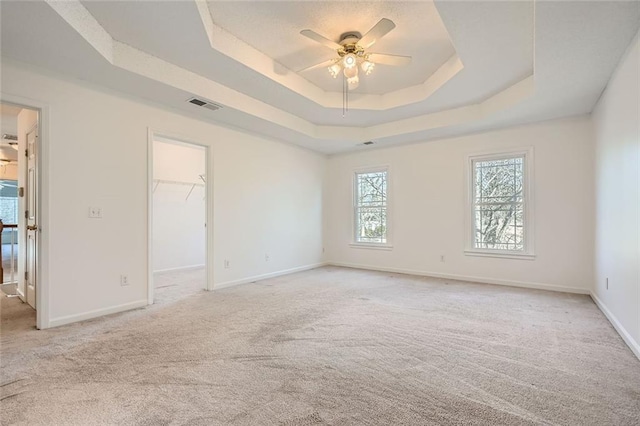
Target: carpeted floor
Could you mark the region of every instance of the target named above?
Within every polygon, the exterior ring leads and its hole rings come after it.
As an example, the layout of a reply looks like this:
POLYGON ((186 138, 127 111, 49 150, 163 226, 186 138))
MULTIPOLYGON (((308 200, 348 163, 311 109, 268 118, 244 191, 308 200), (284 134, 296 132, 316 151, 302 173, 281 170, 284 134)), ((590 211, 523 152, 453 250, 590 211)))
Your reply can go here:
POLYGON ((191 295, 205 292, 206 284, 206 272, 205 268, 193 268, 193 269, 163 272, 154 274, 154 284, 155 288, 154 297, 154 305, 160 305, 170 304, 182 299, 191 295))
POLYGON ((351 425, 452 424, 461 425, 532 424, 585 425, 640 425, 640 361, 634 356, 588 296, 567 294, 328 267, 212 292, 201 292, 143 309, 50 330, 39 331, 7 323, 8 302, 16 300, 2 298, 1 424, 65 424, 310 425, 318 424, 351 425))

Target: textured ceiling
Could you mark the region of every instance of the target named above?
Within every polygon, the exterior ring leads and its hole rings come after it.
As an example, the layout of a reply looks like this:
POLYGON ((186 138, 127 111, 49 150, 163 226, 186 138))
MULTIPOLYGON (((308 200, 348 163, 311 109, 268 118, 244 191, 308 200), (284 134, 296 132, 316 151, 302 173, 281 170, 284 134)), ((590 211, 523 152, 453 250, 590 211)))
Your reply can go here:
MULTIPOLYGON (((153 102, 190 116, 222 123, 328 154, 362 148, 362 141, 376 140, 374 147, 421 141, 590 112, 624 52, 638 30, 640 21, 640 2, 604 2, 538 1, 484 2, 435 1, 436 9, 463 67, 454 61, 435 84, 398 90, 384 95, 352 93, 352 109, 342 118, 340 95, 321 89, 242 39, 242 34, 235 34, 215 25, 217 2, 168 1, 71 2, 0 2, 1 53, 4 65, 16 60, 153 102), (213 113, 184 102, 195 93, 226 106, 213 113)), ((384 14, 397 22, 398 28, 388 35, 402 34, 400 22, 407 17, 393 15, 395 2, 379 2, 390 10, 384 14)), ((329 35, 329 31, 309 20, 298 25, 329 35)), ((295 42, 307 43, 295 24, 295 42)), ((281 24, 285 28, 290 17, 283 12, 281 24)), ((341 17, 322 16, 331 23, 341 17)), ((325 2, 311 2, 322 8, 325 2)), ((372 23, 363 23, 364 32, 372 23)), ((369 18, 374 23, 383 16, 369 18)))

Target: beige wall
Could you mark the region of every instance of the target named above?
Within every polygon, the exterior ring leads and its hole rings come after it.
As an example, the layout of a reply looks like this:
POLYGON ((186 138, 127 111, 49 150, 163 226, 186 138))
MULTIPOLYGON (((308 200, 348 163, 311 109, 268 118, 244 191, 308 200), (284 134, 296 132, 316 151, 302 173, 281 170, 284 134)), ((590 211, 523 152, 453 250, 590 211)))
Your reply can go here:
POLYGON ((595 281, 593 288, 594 295, 618 330, 640 358, 640 105, 640 43, 636 37, 608 85, 593 114, 596 148, 596 206, 595 281))
POLYGON ((324 156, 299 148, 194 119, 126 98, 117 93, 43 74, 17 64, 2 63, 2 92, 48 103, 50 118, 49 134, 43 140, 49 144, 49 176, 43 176, 49 183, 49 221, 43 225, 49 241, 49 276, 42 277, 49 285, 48 317, 43 325, 56 325, 143 305, 147 302, 147 195, 147 141, 149 128, 171 135, 182 135, 186 138, 210 146, 212 150, 214 235, 213 250, 214 285, 226 284, 316 264, 322 261, 322 186, 326 160, 324 156), (89 206, 102 208, 102 219, 88 219, 89 206), (121 274, 128 275, 130 285, 120 286, 121 274), (225 259, 231 261, 229 270, 222 267, 225 259), (270 262, 265 261, 265 253, 270 253, 270 262))
POLYGON ((583 117, 545 122, 468 136, 385 149, 367 151, 331 157, 329 161, 326 186, 332 190, 327 196, 327 246, 329 261, 340 264, 481 281, 588 293, 592 281, 593 241, 593 146, 589 117, 583 117), (533 214, 535 222, 534 241, 536 258, 530 260, 478 257, 464 255, 466 194, 465 171, 468 155, 527 147, 534 148, 533 214), (352 247, 352 176, 355 168, 389 165, 392 250, 375 250, 352 247))

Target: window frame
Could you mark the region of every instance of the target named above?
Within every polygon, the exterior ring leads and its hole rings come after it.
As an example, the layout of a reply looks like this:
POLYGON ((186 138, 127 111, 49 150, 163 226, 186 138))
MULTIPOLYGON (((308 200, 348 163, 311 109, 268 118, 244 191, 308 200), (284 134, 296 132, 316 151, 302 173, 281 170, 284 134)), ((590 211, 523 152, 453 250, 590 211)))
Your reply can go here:
POLYGON ((465 227, 465 245, 464 254, 470 256, 476 256, 531 260, 535 260, 534 239, 533 191, 534 167, 534 151, 532 147, 504 150, 468 155, 465 169, 466 175, 465 227), (508 159, 523 157, 523 176, 524 180, 523 189, 523 220, 524 224, 523 231, 524 249, 521 251, 511 250, 476 248, 475 243, 475 163, 477 162, 508 159))
POLYGON ((391 243, 391 191, 391 168, 387 165, 357 168, 352 171, 352 201, 351 214, 352 218, 351 223, 351 242, 348 244, 353 248, 358 248, 382 250, 390 250, 394 247, 391 243), (358 175, 370 173, 378 173, 381 172, 386 172, 386 178, 386 242, 361 242, 357 240, 358 221, 357 210, 357 202, 358 190, 357 185, 358 179, 358 175))

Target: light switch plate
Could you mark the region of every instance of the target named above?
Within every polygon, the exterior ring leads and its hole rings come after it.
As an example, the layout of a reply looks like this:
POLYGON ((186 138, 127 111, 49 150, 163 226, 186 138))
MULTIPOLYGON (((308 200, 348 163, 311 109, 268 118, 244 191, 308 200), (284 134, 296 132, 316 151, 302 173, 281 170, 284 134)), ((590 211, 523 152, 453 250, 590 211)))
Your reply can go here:
POLYGON ((88 216, 90 218, 102 218, 102 212, 100 207, 89 207, 88 216))

